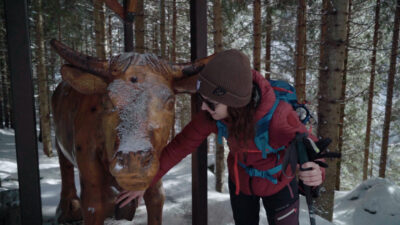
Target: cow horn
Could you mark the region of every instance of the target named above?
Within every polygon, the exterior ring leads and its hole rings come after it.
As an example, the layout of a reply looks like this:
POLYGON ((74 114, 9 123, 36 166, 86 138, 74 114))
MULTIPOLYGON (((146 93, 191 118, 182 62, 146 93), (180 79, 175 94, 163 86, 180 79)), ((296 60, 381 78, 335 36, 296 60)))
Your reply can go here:
POLYGON ((97 58, 85 55, 74 50, 65 45, 59 41, 53 39, 49 42, 53 48, 61 57, 74 66, 83 70, 91 73, 100 77, 108 79, 112 77, 110 72, 108 60, 101 60, 97 58))
POLYGON ((176 63, 171 65, 172 72, 174 77, 176 78, 180 78, 194 75, 199 73, 204 67, 215 55, 215 54, 199 59, 195 60, 194 62, 184 63, 176 63))

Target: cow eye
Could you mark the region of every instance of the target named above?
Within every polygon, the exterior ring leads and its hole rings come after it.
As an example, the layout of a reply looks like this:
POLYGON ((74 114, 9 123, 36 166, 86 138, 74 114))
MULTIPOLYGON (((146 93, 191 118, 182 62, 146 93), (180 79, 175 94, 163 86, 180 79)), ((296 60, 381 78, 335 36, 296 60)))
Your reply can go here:
POLYGON ((166 108, 169 110, 173 110, 175 105, 175 103, 174 98, 170 98, 166 103, 166 108))
POLYGON ((136 83, 137 81, 137 77, 131 77, 130 80, 132 83, 136 83))

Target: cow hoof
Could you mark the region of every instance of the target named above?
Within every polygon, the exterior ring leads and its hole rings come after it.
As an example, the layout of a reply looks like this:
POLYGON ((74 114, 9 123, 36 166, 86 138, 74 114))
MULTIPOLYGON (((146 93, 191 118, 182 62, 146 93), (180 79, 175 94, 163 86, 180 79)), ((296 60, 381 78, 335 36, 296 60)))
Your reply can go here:
POLYGON ((122 219, 130 221, 133 219, 136 211, 137 206, 138 208, 138 203, 137 199, 135 199, 123 207, 122 208, 118 207, 120 206, 120 204, 116 204, 114 210, 115 219, 118 220, 122 220, 122 219))
POLYGON ((69 199, 61 199, 58 205, 56 212, 56 218, 59 223, 62 223, 76 221, 82 220, 82 214, 81 209, 80 202, 78 198, 71 198, 69 199))

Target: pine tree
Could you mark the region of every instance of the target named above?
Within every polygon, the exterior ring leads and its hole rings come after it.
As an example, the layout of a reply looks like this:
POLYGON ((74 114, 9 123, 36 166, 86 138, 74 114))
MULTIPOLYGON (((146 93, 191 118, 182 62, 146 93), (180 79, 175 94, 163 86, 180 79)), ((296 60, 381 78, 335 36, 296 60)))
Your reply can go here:
POLYGON ((363 174, 363 180, 366 180, 368 176, 368 165, 369 155, 370 141, 371 133, 372 113, 374 93, 375 77, 376 59, 378 39, 379 28, 380 0, 377 0, 375 10, 375 18, 374 33, 372 46, 373 46, 372 54, 371 59, 371 69, 370 76, 369 93, 368 102, 367 121, 365 141, 364 148, 364 153, 363 174))
POLYGON ((295 85, 297 97, 299 102, 302 103, 306 100, 306 94, 305 90, 306 86, 306 32, 306 0, 298 0, 297 16, 296 43, 295 61, 296 61, 295 85))
POLYGON ((253 68, 258 71, 260 71, 261 67, 261 16, 261 0, 254 0, 253 3, 253 35, 254 39, 253 56, 253 68))
MULTIPOLYGON (((332 139, 329 149, 336 150, 338 142, 338 126, 340 118, 340 105, 341 85, 343 77, 345 44, 346 34, 346 28, 348 8, 348 0, 323 0, 323 18, 321 26, 321 43, 320 66, 319 86, 318 113, 319 122, 318 127, 319 136, 324 137, 328 137, 332 139)), ((327 161, 329 167, 326 171, 326 179, 322 185, 326 191, 317 199, 320 208, 319 213, 328 220, 332 222, 334 193, 336 178, 336 162, 332 161, 327 161)))
POLYGON ((381 154, 379 168, 379 177, 385 178, 386 166, 388 148, 389 134, 391 117, 392 109, 393 93, 394 79, 396 72, 396 63, 398 43, 399 35, 400 13, 400 0, 397 0, 396 10, 394 22, 392 43, 392 47, 390 61, 390 67, 388 76, 387 87, 386 101, 385 108, 385 117, 383 126, 382 137, 381 154))
POLYGON ((36 39, 35 37, 37 47, 36 50, 36 56, 37 60, 36 67, 38 81, 39 95, 39 100, 40 104, 39 108, 40 120, 41 133, 43 142, 43 150, 47 156, 51 157, 53 155, 51 141, 50 117, 49 106, 49 95, 47 73, 45 65, 45 52, 43 36, 44 36, 43 29, 42 3, 42 0, 35 0, 36 12, 36 28, 35 26, 36 34, 36 39))
POLYGON ((172 7, 172 15, 173 13, 172 22, 172 38, 171 43, 172 41, 171 54, 171 60, 172 62, 176 62, 176 51, 177 33, 177 13, 176 0, 173 0, 172 7))
POLYGON ((137 7, 136 9, 137 11, 135 19, 135 41, 136 43, 135 47, 135 51, 139 53, 145 53, 145 26, 144 7, 144 0, 137 0, 137 7))
POLYGON ((11 98, 10 91, 10 84, 9 80, 10 80, 8 71, 7 62, 7 56, 6 51, 7 47, 6 44, 5 21, 5 16, 2 5, 0 5, 1 9, 0 10, 0 17, 1 21, 0 30, 0 43, 1 43, 0 47, 3 51, 0 51, 0 73, 1 77, 2 101, 4 127, 6 128, 10 128, 11 126, 11 113, 10 96, 11 98))
POLYGON ((165 19, 166 21, 165 14, 165 0, 160 0, 160 44, 161 58, 165 59, 166 53, 166 30, 165 19))
MULTIPOLYGON (((342 153, 343 145, 344 122, 345 114, 346 99, 347 77, 348 60, 348 56, 350 41, 350 26, 351 16, 352 4, 352 0, 349 0, 348 13, 348 18, 346 26, 347 26, 346 43, 345 49, 343 77, 342 82, 341 97, 340 114, 339 130, 338 151, 340 153, 342 153)), ((341 165, 341 158, 337 159, 336 174, 335 190, 340 190, 340 185, 341 165)))
POLYGON ((95 37, 96 55, 101 59, 105 59, 106 57, 105 42, 105 19, 104 4, 103 0, 94 0, 94 7, 93 12, 94 16, 95 32, 95 37))
POLYGON ((272 31, 272 8, 271 4, 269 0, 267 0, 266 3, 266 20, 265 24, 266 28, 266 46, 265 65, 265 70, 266 72, 265 77, 266 79, 270 79, 271 71, 271 51, 272 31))
MULTIPOLYGON (((221 0, 214 0, 213 10, 213 14, 214 18, 213 17, 214 33, 213 37, 214 39, 214 53, 222 52, 223 48, 222 37, 223 32, 221 12, 221 0)), ((216 191, 221 192, 222 192, 223 184, 223 177, 225 166, 224 147, 224 143, 219 143, 217 138, 215 138, 215 165, 216 187, 216 191)))

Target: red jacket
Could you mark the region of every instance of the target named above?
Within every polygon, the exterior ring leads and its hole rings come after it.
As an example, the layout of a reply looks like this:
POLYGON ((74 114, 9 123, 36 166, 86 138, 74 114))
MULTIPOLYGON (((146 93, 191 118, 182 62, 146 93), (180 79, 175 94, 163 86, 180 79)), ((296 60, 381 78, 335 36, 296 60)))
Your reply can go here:
MULTIPOLYGON (((267 158, 263 159, 261 153, 257 148, 253 140, 247 148, 243 148, 234 138, 228 138, 227 141, 230 151, 227 159, 230 179, 239 187, 241 192, 247 195, 267 196, 275 194, 287 185, 294 178, 285 176, 281 171, 273 176, 278 179, 278 183, 274 184, 267 179, 258 177, 250 177, 242 167, 238 166, 235 162, 235 158, 246 165, 264 171, 272 168, 283 161, 284 151, 279 151, 280 159, 277 163, 277 154, 268 154, 267 158)), ((216 121, 210 120, 205 110, 195 115, 189 124, 163 149, 160 159, 160 168, 156 176, 153 180, 152 185, 156 182, 171 168, 189 154, 195 151, 200 144, 206 139, 211 132, 217 133, 216 121)), ((282 146, 288 146, 289 142, 295 137, 296 132, 303 133, 308 132, 305 126, 300 122, 297 114, 288 103, 281 101, 276 109, 270 122, 269 135, 269 144, 274 148, 278 148, 282 146)), ((275 101, 275 95, 273 90, 268 81, 257 72, 253 70, 253 81, 257 83, 262 92, 261 101, 255 113, 254 120, 254 124, 269 112, 275 101)), ((324 171, 321 167, 322 172, 324 178, 324 171)))

